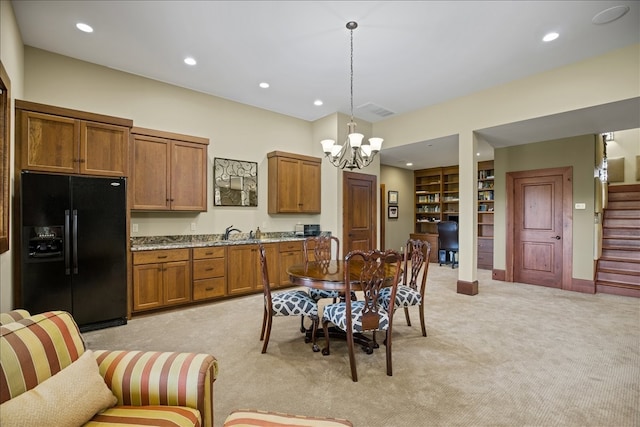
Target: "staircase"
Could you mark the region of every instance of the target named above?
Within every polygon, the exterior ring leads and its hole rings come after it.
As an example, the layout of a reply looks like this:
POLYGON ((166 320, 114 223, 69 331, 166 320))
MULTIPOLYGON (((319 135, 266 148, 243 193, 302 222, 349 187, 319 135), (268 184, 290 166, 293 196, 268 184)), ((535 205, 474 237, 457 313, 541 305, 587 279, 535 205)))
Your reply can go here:
POLYGON ((640 297, 640 184, 613 186, 608 187, 608 205, 603 214, 602 254, 597 263, 596 272, 596 292, 640 297))

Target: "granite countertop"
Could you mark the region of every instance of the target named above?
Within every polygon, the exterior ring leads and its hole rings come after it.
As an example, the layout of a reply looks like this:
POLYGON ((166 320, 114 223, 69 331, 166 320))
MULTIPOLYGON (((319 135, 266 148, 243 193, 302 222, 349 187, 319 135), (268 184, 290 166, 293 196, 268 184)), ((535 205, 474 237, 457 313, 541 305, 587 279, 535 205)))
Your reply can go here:
POLYGON ((303 241, 305 237, 296 235, 292 232, 275 232, 273 233, 264 233, 260 239, 250 238, 249 233, 235 233, 227 240, 223 240, 221 234, 207 235, 156 236, 136 237, 130 237, 131 251, 143 251, 165 249, 174 249, 237 245, 241 245, 261 243, 274 243, 288 241, 303 241))

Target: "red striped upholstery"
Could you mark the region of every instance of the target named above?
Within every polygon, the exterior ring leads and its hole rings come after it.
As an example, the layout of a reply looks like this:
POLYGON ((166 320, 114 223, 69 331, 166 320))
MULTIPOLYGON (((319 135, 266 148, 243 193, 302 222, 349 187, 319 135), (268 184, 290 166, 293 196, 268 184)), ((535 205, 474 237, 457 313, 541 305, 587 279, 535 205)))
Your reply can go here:
POLYGON ((58 311, 39 314, 0 327, 0 343, 1 355, 0 376, 0 403, 4 402, 29 390, 66 367, 79 358, 85 350, 81 335, 75 322, 69 313, 58 311))
POLYGON ((8 312, 4 313, 0 313, 0 325, 4 325, 10 323, 23 319, 30 316, 29 311, 22 309, 18 309, 8 312))
POLYGON ((213 356, 205 354, 157 352, 123 351, 94 351, 101 373, 109 387, 118 399, 117 405, 132 405, 136 406, 153 405, 169 405, 189 407, 199 410, 203 417, 204 425, 212 425, 213 413, 213 382, 217 375, 217 363, 213 356))
POLYGON ((306 416, 259 410, 235 410, 226 419, 223 427, 325 427, 353 427, 353 425, 349 420, 335 418, 306 416))
MULTIPOLYGON (((89 425, 96 427, 103 425, 203 426, 213 427, 213 384, 217 375, 217 362, 213 356, 205 354, 161 352, 117 351, 93 351, 102 377, 118 400, 117 406, 95 416, 89 425)), ((0 326, 0 403, 26 392, 68 366, 86 351, 77 325, 70 314, 62 311, 44 313, 13 321, 14 315, 1 317, 9 322, 0 326)))
POLYGON ((198 427, 202 425, 199 412, 192 408, 173 406, 146 406, 142 407, 130 406, 119 406, 105 410, 98 414, 90 421, 83 426, 86 427, 98 427, 111 425, 118 426, 144 426, 167 427, 181 427, 194 426, 198 427))

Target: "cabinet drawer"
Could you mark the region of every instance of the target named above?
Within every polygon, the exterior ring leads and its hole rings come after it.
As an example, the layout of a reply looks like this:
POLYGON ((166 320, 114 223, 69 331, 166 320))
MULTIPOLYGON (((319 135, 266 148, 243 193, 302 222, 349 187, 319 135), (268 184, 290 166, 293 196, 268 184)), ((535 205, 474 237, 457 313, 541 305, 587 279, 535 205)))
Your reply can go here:
POLYGON ((216 277, 220 277, 225 275, 225 262, 224 258, 218 258, 216 259, 202 259, 193 261, 193 276, 194 280, 210 278, 216 277))
POLYGON ((481 252, 493 252, 493 239, 480 239, 479 237, 478 242, 478 251, 481 252))
POLYGON ((225 294, 225 279, 221 277, 217 278, 214 278, 195 281, 193 285, 193 300, 199 300, 224 296, 225 294))
POLYGON ((482 252, 481 254, 479 251, 477 261, 478 266, 479 265, 493 265, 493 254, 491 253, 482 252))
POLYGON ((224 257, 225 251, 225 247, 207 247, 203 248, 193 248, 193 259, 217 258, 221 258, 224 257))
POLYGON ((279 245, 279 251, 281 252, 298 251, 302 251, 303 247, 303 242, 301 241, 293 241, 289 242, 280 242, 279 245))
POLYGON ((173 249, 171 250, 158 250, 138 252, 133 252, 133 264, 145 264, 161 262, 184 261, 189 261, 189 249, 173 249))

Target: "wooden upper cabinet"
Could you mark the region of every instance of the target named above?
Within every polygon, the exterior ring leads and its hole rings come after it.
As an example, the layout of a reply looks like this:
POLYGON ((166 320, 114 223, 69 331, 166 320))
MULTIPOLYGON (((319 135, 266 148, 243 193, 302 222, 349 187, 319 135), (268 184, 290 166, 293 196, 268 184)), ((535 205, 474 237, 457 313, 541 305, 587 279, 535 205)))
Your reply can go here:
POLYGON ((268 213, 306 213, 315 214, 321 212, 321 159, 313 157, 275 151, 268 153, 268 213))
POLYGON ((21 169, 59 173, 107 176, 128 176, 129 132, 132 125, 131 120, 89 113, 17 100, 16 105, 17 117, 16 148, 21 160, 21 169))
POLYGON ((132 128, 132 210, 142 210, 207 211, 207 155, 208 139, 140 128, 132 128))

